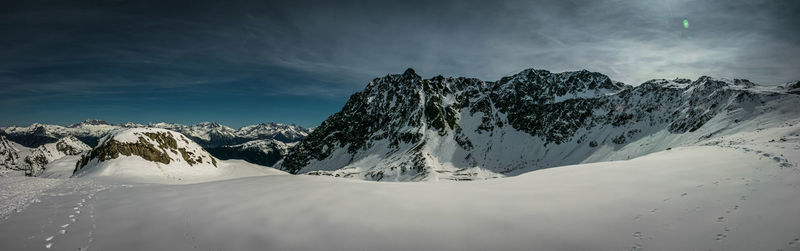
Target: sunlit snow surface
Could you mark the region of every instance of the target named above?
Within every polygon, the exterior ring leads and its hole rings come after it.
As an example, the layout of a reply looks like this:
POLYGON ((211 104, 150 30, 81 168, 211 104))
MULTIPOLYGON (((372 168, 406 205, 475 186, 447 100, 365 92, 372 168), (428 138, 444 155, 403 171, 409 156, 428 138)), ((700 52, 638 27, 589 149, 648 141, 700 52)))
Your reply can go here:
POLYGON ((794 120, 771 128, 730 135, 702 142, 697 146, 676 148, 625 161, 592 163, 539 170, 509 178, 466 182, 429 182, 407 183, 375 182, 303 175, 295 176, 272 172, 267 176, 248 177, 190 184, 149 184, 97 178, 49 179, 44 178, 0 177, 0 194, 4 219, 0 221, 0 250, 261 250, 800 250, 800 124, 794 120))

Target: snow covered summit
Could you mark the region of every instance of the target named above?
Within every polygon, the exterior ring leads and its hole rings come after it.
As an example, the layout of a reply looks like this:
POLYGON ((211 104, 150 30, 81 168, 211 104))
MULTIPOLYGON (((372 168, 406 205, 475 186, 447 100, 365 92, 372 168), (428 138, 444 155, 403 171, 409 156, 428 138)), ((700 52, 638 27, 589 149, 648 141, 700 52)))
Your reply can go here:
POLYGON ((468 180, 513 176, 538 169, 582 163, 630 159, 674 147, 696 145, 700 141, 740 132, 755 130, 800 117, 796 109, 800 104, 800 97, 793 92, 796 84, 780 88, 760 86, 743 79, 725 80, 705 76, 693 81, 686 79, 654 79, 635 87, 616 82, 602 74, 585 70, 557 73, 535 69, 529 69, 496 81, 484 81, 472 78, 447 78, 440 76, 424 79, 410 69, 401 74, 392 74, 372 80, 363 91, 354 94, 340 111, 330 117, 288 152, 286 157, 274 166, 289 172, 385 181, 468 180))
POLYGON ((145 177, 181 179, 215 174, 218 165, 217 160, 213 157, 200 146, 178 132, 157 128, 128 128, 114 130, 108 135, 101 139, 98 145, 88 153, 83 155, 81 159, 77 164, 74 172, 76 176, 107 176, 140 178, 145 177))

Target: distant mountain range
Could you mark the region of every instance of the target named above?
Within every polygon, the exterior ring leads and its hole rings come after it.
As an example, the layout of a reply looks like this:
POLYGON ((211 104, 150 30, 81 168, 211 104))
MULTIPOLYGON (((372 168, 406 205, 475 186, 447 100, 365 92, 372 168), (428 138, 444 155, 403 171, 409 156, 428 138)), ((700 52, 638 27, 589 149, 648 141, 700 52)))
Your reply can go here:
POLYGON ((46 165, 51 162, 69 155, 79 155, 92 149, 90 147, 72 136, 66 136, 53 143, 44 144, 34 148, 25 147, 9 141, 5 136, 0 135, 0 167, 7 169, 23 171, 30 176, 39 176, 44 170, 46 165))
POLYGON ((289 172, 388 181, 449 180, 464 180, 503 177, 543 168, 589 162, 627 159, 679 146, 695 144, 718 137, 800 118, 800 81, 773 87, 761 86, 744 79, 717 79, 705 76, 693 81, 688 79, 654 79, 635 87, 616 82, 601 73, 582 71, 554 73, 545 70, 529 69, 496 81, 485 81, 473 78, 447 78, 440 76, 424 79, 409 69, 401 74, 393 74, 372 80, 363 91, 354 94, 340 111, 330 117, 288 152, 276 167, 289 172))
MULTIPOLYGON (((113 125, 103 121, 91 119, 69 126, 35 124, 25 127, 0 127, 0 158, 4 167, 15 166, 35 158, 36 165, 26 164, 31 173, 38 173, 54 157, 84 153, 82 162, 98 158, 84 155, 90 146, 96 146, 101 137, 130 129, 155 130, 166 129, 199 145, 205 151, 194 153, 199 156, 207 153, 218 159, 241 159, 257 164, 274 167, 295 174, 324 175, 382 181, 461 180, 485 179, 512 176, 538 169, 581 163, 629 159, 679 146, 711 144, 725 136, 743 132, 752 132, 800 118, 800 81, 780 86, 761 86, 744 79, 720 79, 704 76, 697 79, 653 79, 635 87, 611 80, 608 76, 587 70, 557 73, 535 69, 529 69, 496 81, 485 81, 473 78, 447 78, 440 76, 424 79, 408 68, 403 74, 392 74, 372 80, 364 90, 353 95, 341 110, 330 117, 312 131, 295 125, 268 123, 234 129, 214 122, 205 122, 193 125, 162 123, 113 125), (70 148, 58 149, 59 144, 70 148)), ((112 144, 104 154, 115 155, 114 151, 127 149, 112 144)))
POLYGON ((0 127, 0 135, 25 147, 34 148, 47 144, 56 142, 66 137, 74 137, 91 147, 97 145, 99 139, 113 130, 123 128, 141 128, 145 127, 167 129, 181 133, 213 154, 220 159, 244 159, 256 164, 271 166, 285 154, 288 146, 308 135, 311 130, 298 126, 289 124, 267 123, 247 126, 236 129, 213 122, 205 122, 192 125, 187 125, 167 123, 151 123, 147 124, 125 123, 114 125, 101 120, 89 119, 83 122, 67 126, 35 124, 25 127, 0 127))

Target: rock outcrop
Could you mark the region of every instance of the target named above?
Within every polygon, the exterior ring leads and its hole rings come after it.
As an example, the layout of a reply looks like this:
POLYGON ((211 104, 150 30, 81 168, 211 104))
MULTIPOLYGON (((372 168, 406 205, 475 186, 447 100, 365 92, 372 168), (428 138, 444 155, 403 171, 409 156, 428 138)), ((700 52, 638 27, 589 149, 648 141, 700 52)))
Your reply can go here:
POLYGON ((783 89, 758 86, 747 80, 724 80, 704 76, 694 81, 686 79, 654 79, 635 87, 616 82, 602 74, 585 70, 559 73, 532 69, 492 82, 471 78, 447 78, 440 76, 424 79, 410 69, 405 72, 374 79, 364 90, 353 95, 340 111, 330 117, 294 147, 276 167, 289 172, 337 176, 371 180, 398 181, 442 179, 463 180, 501 177, 548 167, 588 162, 631 158, 683 144, 689 144, 729 131, 743 121, 749 121, 762 114, 786 109, 797 104, 798 98, 783 89))
POLYGON ((0 135, 0 167, 7 169, 18 169, 18 165, 22 162, 21 161, 19 153, 19 150, 14 147, 4 136, 0 135))
POLYGON ((204 169, 217 168, 217 159, 213 157, 201 147, 187 137, 177 132, 158 128, 127 128, 114 130, 108 135, 100 140, 99 144, 81 157, 76 166, 74 173, 78 174, 97 173, 102 173, 111 169, 122 168, 135 171, 150 172, 157 170, 166 173, 178 173, 185 172, 190 173, 194 171, 200 172, 204 169), (138 160, 138 164, 128 165, 118 165, 116 164, 138 160))

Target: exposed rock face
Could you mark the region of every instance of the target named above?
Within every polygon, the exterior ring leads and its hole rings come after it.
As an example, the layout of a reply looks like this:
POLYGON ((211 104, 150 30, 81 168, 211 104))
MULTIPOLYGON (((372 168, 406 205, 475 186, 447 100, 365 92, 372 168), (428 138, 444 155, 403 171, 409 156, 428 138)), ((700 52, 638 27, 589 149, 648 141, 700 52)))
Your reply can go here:
POLYGON ((20 162, 20 158, 19 151, 8 141, 6 137, 0 135, 0 167, 10 169, 17 169, 20 162))
MULTIPOLYGON (((615 155, 607 149, 620 149, 645 138, 664 137, 664 142, 688 142, 706 134, 719 132, 699 130, 713 119, 745 120, 757 115, 754 109, 772 101, 788 98, 785 91, 763 91, 748 80, 722 80, 706 77, 693 81, 685 79, 665 80, 652 80, 633 88, 611 80, 603 74, 585 71, 557 73, 532 69, 492 82, 469 78, 446 78, 439 76, 425 80, 409 69, 404 73, 373 79, 363 91, 352 95, 341 111, 331 116, 292 149, 276 167, 289 172, 339 176, 375 180, 388 180, 467 179, 500 177, 534 169, 599 160, 608 160, 632 157, 615 155)), ((645 147, 643 142, 640 148, 622 151, 634 157, 664 149, 655 143, 645 147)))
POLYGON ((92 163, 97 164, 113 161, 124 156, 137 156, 149 162, 160 163, 167 167, 181 168, 186 166, 217 167, 217 160, 199 146, 180 133, 164 129, 152 128, 131 128, 129 129, 119 129, 112 132, 101 140, 99 145, 83 156, 76 166, 75 172, 82 170, 92 163))

